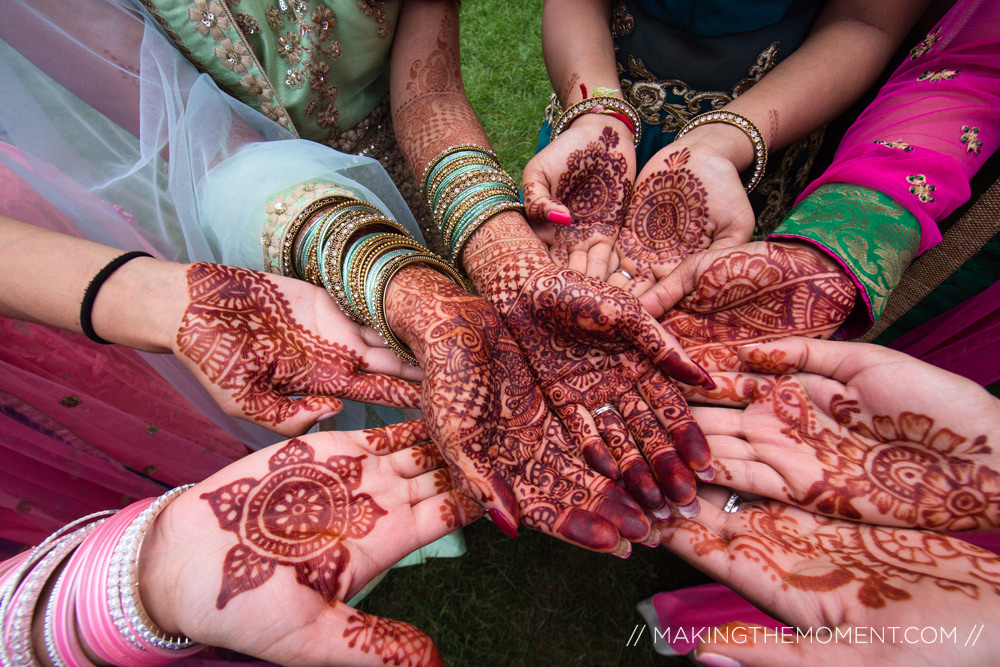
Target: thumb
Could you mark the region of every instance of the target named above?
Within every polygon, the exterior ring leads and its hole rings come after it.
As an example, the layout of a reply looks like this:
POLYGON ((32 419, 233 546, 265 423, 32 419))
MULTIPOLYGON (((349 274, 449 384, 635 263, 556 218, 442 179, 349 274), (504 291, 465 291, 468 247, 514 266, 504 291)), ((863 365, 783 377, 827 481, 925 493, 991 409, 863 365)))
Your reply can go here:
POLYGON ((788 667, 828 665, 861 664, 856 647, 847 642, 836 642, 832 635, 818 635, 798 636, 793 628, 773 628, 742 622, 731 622, 708 630, 691 655, 695 663, 709 667, 788 667))
POLYGON ((244 414, 240 416, 283 436, 292 437, 303 435, 319 421, 342 411, 344 406, 342 401, 336 398, 327 396, 307 396, 296 399, 289 398, 272 389, 262 394, 253 406, 245 406, 244 414))
POLYGON ((700 253, 685 258, 669 273, 639 296, 640 302, 647 311, 655 318, 659 319, 678 303, 686 296, 694 291, 697 285, 700 253))
POLYGON ((317 659, 312 664, 332 664, 366 666, 405 665, 412 667, 443 667, 444 663, 441 654, 429 636, 410 624, 364 613, 339 602, 330 612, 328 620, 330 641, 340 644, 335 651, 325 656, 312 656, 317 659))

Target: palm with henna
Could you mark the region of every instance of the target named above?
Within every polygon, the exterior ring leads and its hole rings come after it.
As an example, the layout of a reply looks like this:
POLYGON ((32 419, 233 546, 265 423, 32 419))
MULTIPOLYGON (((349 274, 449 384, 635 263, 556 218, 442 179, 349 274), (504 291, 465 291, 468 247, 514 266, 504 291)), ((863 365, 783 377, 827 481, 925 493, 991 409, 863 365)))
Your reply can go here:
POLYGON ((707 251, 684 259, 672 273, 640 296, 641 304, 680 340, 688 354, 704 367, 712 371, 738 370, 742 365, 736 352, 739 347, 774 340, 793 335, 827 338, 844 322, 854 305, 856 289, 841 267, 821 251, 810 245, 793 242, 756 242, 729 249, 707 251))
POLYGON ((1000 528, 1000 456, 995 445, 1000 438, 1000 401, 971 381, 892 350, 872 345, 793 338, 740 350, 749 372, 715 375, 721 391, 743 408, 695 408, 696 418, 709 437, 721 483, 741 491, 777 499, 821 514, 874 524, 954 531, 1000 528))
POLYGON ((550 411, 518 347, 491 306, 428 267, 406 267, 393 278, 386 299, 387 318, 394 331, 410 346, 424 370, 423 393, 424 415, 435 441, 449 460, 459 488, 489 509, 491 519, 513 538, 519 523, 586 548, 625 555, 631 550, 626 540, 647 540, 651 528, 639 506, 611 481, 595 473, 582 461, 570 455, 569 440, 558 419, 550 411))
POLYGON ((173 339, 165 343, 190 370, 228 414, 248 420, 287 436, 303 434, 320 418, 340 411, 344 405, 337 397, 382 405, 419 408, 419 384, 420 372, 398 358, 373 331, 358 326, 343 314, 325 291, 305 282, 232 267, 201 263, 189 265, 184 272, 185 287, 176 291, 187 296, 173 339))
POLYGON ((443 665, 432 639, 410 624, 361 613, 345 603, 375 577, 405 555, 480 517, 481 509, 457 491, 423 424, 419 420, 366 431, 316 433, 275 445, 237 461, 181 495, 163 511, 144 540, 138 567, 143 603, 154 622, 166 632, 183 633, 199 642, 229 648, 283 665, 443 665))
POLYGON ((708 632, 692 656, 699 664, 761 666, 873 664, 900 665, 991 664, 1000 646, 993 633, 982 632, 984 621, 1000 614, 1000 557, 961 540, 938 533, 911 529, 879 527, 823 517, 774 501, 744 504, 739 512, 725 513, 705 497, 700 517, 690 520, 675 519, 662 531, 664 546, 785 623, 804 632, 812 628, 814 635, 795 638, 793 631, 777 637, 771 628, 766 642, 761 627, 735 621, 708 632), (935 629, 934 641, 920 631, 935 629))

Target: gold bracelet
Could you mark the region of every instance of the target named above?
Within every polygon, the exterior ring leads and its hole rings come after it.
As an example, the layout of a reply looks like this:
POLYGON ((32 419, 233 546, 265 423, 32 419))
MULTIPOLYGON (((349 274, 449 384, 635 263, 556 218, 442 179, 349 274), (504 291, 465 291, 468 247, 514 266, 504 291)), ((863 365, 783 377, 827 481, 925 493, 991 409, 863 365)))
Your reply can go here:
POLYGON ((438 199, 433 209, 435 213, 439 211, 443 213, 462 191, 472 186, 484 183, 491 183, 508 187, 514 192, 518 191, 516 184, 506 171, 490 168, 484 168, 471 171, 461 175, 447 185, 443 191, 434 195, 438 199))
POLYGON ((493 169, 503 171, 502 167, 499 162, 481 154, 458 157, 451 161, 435 175, 428 185, 427 190, 427 198, 429 205, 434 193, 438 190, 442 182, 450 175, 461 168, 469 166, 479 166, 485 169, 493 169))
POLYGON ((294 267, 292 260, 292 254, 294 243, 299 232, 308 219, 322 210, 345 201, 351 201, 350 197, 339 195, 332 195, 317 199, 302 209, 283 232, 280 244, 280 261, 279 268, 282 275, 301 279, 294 267))
POLYGON ((748 118, 738 113, 722 110, 718 110, 699 115, 691 119, 674 137, 674 141, 676 141, 693 129, 705 124, 719 122, 735 126, 743 131, 752 143, 755 155, 754 162, 754 170, 752 176, 744 186, 745 191, 748 195, 759 183, 764 173, 767 161, 767 146, 762 134, 757 126, 748 118))
POLYGON ((550 142, 555 140, 577 117, 603 108, 610 109, 627 116, 634 126, 634 145, 638 147, 641 137, 641 120, 638 113, 631 104, 621 98, 606 96, 595 96, 583 100, 575 104, 565 111, 555 122, 550 133, 550 142))
POLYGON ((354 298, 354 306, 359 316, 368 326, 372 326, 372 315, 368 309, 366 299, 366 285, 368 277, 374 264, 381 256, 395 249, 405 248, 420 252, 427 250, 410 237, 398 234, 380 234, 367 240, 357 251, 348 270, 348 286, 354 298))
POLYGON ((468 241, 475 232, 492 217, 502 212, 512 211, 517 212, 524 216, 525 212, 523 204, 519 201, 513 201, 509 202, 502 202, 495 204, 472 220, 462 231, 459 237, 456 241, 452 250, 451 259, 456 266, 461 266, 461 253, 468 241))
POLYGON ((498 186, 486 188, 470 193, 466 199, 462 200, 446 219, 435 216, 434 220, 442 231, 442 241, 447 247, 451 247, 452 237, 458 223, 467 212, 486 198, 497 195, 509 195, 520 203, 516 193, 507 187, 498 186))
POLYGON ((337 302, 342 311, 357 322, 362 323, 347 300, 345 287, 342 283, 342 266, 344 259, 344 254, 350 240, 368 228, 381 228, 384 233, 399 232, 405 234, 405 229, 398 223, 382 215, 361 226, 354 221, 350 221, 338 227, 331 239, 332 248, 322 250, 323 259, 321 266, 321 273, 323 285, 326 289, 337 302))

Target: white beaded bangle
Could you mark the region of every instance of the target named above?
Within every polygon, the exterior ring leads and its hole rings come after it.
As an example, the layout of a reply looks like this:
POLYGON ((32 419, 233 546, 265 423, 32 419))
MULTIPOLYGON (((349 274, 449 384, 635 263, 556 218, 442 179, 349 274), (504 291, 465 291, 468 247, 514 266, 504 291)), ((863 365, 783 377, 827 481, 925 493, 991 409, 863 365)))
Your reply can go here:
POLYGON ((764 173, 767 161, 767 146, 762 134, 755 124, 743 115, 731 111, 719 110, 699 115, 691 119, 675 136, 674 142, 695 128, 705 124, 719 122, 732 125, 742 130, 752 142, 754 151, 754 172, 744 188, 748 195, 759 183, 764 173))

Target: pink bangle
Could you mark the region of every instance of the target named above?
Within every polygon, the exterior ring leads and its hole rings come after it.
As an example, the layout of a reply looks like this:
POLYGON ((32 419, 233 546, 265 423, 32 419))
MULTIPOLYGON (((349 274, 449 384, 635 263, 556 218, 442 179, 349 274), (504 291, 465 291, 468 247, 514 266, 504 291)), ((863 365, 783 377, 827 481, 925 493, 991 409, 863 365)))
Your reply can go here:
POLYGON ((78 635, 74 602, 76 593, 77 576, 80 570, 80 560, 71 560, 57 579, 47 606, 44 626, 45 642, 50 658, 57 667, 97 667, 85 653, 78 635))

